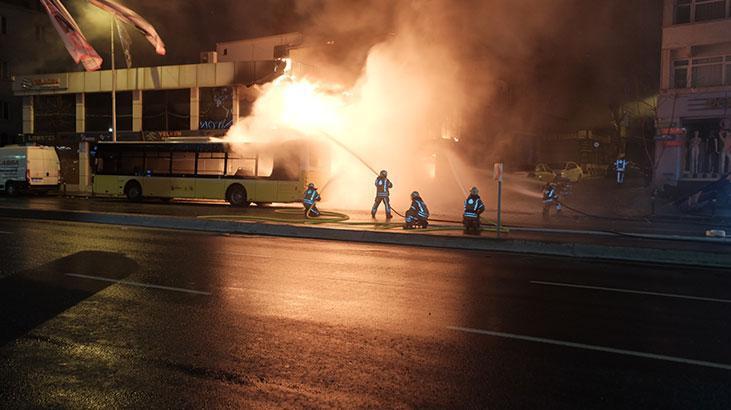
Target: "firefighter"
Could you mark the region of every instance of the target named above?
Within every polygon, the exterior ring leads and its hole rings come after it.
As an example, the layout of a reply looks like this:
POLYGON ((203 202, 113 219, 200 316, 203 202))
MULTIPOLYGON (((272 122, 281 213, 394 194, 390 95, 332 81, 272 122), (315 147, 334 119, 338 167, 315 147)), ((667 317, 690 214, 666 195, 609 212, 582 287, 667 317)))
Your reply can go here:
POLYGON ((413 229, 417 227, 426 228, 428 225, 429 210, 417 191, 411 192, 411 198, 412 202, 410 208, 406 211, 404 229, 413 229))
POLYGON ((628 161, 624 158, 624 154, 620 154, 619 158, 614 162, 616 173, 616 178, 617 184, 623 184, 626 170, 628 165, 628 161))
POLYGON ((479 195, 479 191, 477 187, 471 187, 470 194, 464 202, 464 209, 463 218, 464 232, 467 234, 473 233, 479 235, 480 231, 480 214, 485 211, 485 206, 479 195))
POLYGON ((559 193, 557 185, 553 182, 549 182, 544 186, 543 191, 543 214, 544 218, 549 216, 551 206, 555 205, 556 209, 556 215, 560 215, 562 207, 559 198, 559 193))
POLYGON ((375 179, 376 193, 375 201, 371 211, 372 218, 375 218, 377 210, 381 202, 384 203, 386 215, 386 219, 392 219, 392 211, 390 206, 389 191, 393 186, 391 182, 387 177, 387 170, 381 170, 379 176, 375 179))
POLYGON ((303 201, 305 218, 314 217, 319 217, 321 214, 319 210, 317 209, 316 202, 322 200, 314 184, 315 183, 308 183, 307 189, 304 193, 303 201))

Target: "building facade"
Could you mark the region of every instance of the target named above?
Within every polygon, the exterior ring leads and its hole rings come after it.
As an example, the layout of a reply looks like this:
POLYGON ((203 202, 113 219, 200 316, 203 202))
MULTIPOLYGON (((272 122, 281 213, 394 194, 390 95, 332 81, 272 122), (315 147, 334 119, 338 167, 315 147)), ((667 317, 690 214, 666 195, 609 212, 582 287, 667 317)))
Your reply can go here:
POLYGON ((661 86, 657 106, 657 126, 654 179, 655 185, 696 186, 712 181, 731 171, 731 0, 664 0, 661 63, 661 86))
MULTIPOLYGON (((47 15, 41 9, 40 2, 36 1, 14 0, 16 1, 0 1, 0 145, 11 143, 22 130, 21 113, 21 100, 13 95, 12 88, 13 76, 18 73, 30 74, 42 65, 48 66, 40 62, 46 62, 47 50, 47 45, 54 41, 56 34, 47 15)), ((67 64, 57 69, 71 68, 67 64)))

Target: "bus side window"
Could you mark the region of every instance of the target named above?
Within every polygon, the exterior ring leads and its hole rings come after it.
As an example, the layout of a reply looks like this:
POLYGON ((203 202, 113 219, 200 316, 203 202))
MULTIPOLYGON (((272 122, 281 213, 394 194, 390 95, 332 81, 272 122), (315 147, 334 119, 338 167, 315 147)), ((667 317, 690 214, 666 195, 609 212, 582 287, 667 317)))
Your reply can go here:
POLYGON ((142 171, 144 167, 144 157, 142 152, 122 152, 120 156, 121 156, 119 171, 120 174, 125 175, 142 175, 142 171))
POLYGON ((171 154, 168 152, 147 152, 145 161, 146 169, 146 174, 157 176, 166 176, 170 175, 170 168, 171 154))
POLYGON ((234 175, 240 177, 255 177, 256 158, 244 158, 236 156, 229 154, 227 165, 227 175, 234 175))
POLYGON ((195 152, 174 152, 172 155, 172 173, 175 175, 189 176, 193 176, 195 172, 195 152))
POLYGON ((219 176, 223 175, 224 167, 224 152, 201 152, 198 156, 198 175, 214 175, 219 176))
POLYGON ((100 174, 113 175, 117 174, 117 160, 118 154, 110 152, 105 152, 97 156, 97 173, 100 174))

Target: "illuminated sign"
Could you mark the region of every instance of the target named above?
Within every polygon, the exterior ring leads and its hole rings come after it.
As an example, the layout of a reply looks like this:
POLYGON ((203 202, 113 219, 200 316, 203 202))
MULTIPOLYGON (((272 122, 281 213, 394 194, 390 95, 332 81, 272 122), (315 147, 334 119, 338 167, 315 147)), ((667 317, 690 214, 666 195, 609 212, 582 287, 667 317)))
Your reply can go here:
POLYGON ((37 78, 24 78, 20 81, 20 85, 23 90, 51 90, 66 89, 67 87, 65 77, 39 77, 37 78))

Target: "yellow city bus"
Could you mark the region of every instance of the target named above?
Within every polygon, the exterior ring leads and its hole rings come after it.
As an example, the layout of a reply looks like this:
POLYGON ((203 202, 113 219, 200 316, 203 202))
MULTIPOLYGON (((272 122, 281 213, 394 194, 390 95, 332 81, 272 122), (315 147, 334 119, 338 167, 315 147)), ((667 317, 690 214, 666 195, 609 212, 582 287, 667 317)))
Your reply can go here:
POLYGON ((253 203, 260 205, 275 202, 281 203, 301 201, 305 185, 309 182, 324 183, 329 174, 329 161, 325 147, 310 142, 298 140, 275 144, 234 144, 212 141, 199 142, 185 141, 163 142, 101 142, 96 145, 94 159, 93 192, 95 196, 125 197, 131 201, 139 201, 145 198, 157 198, 165 200, 176 198, 225 200, 236 206, 247 206, 253 203))

